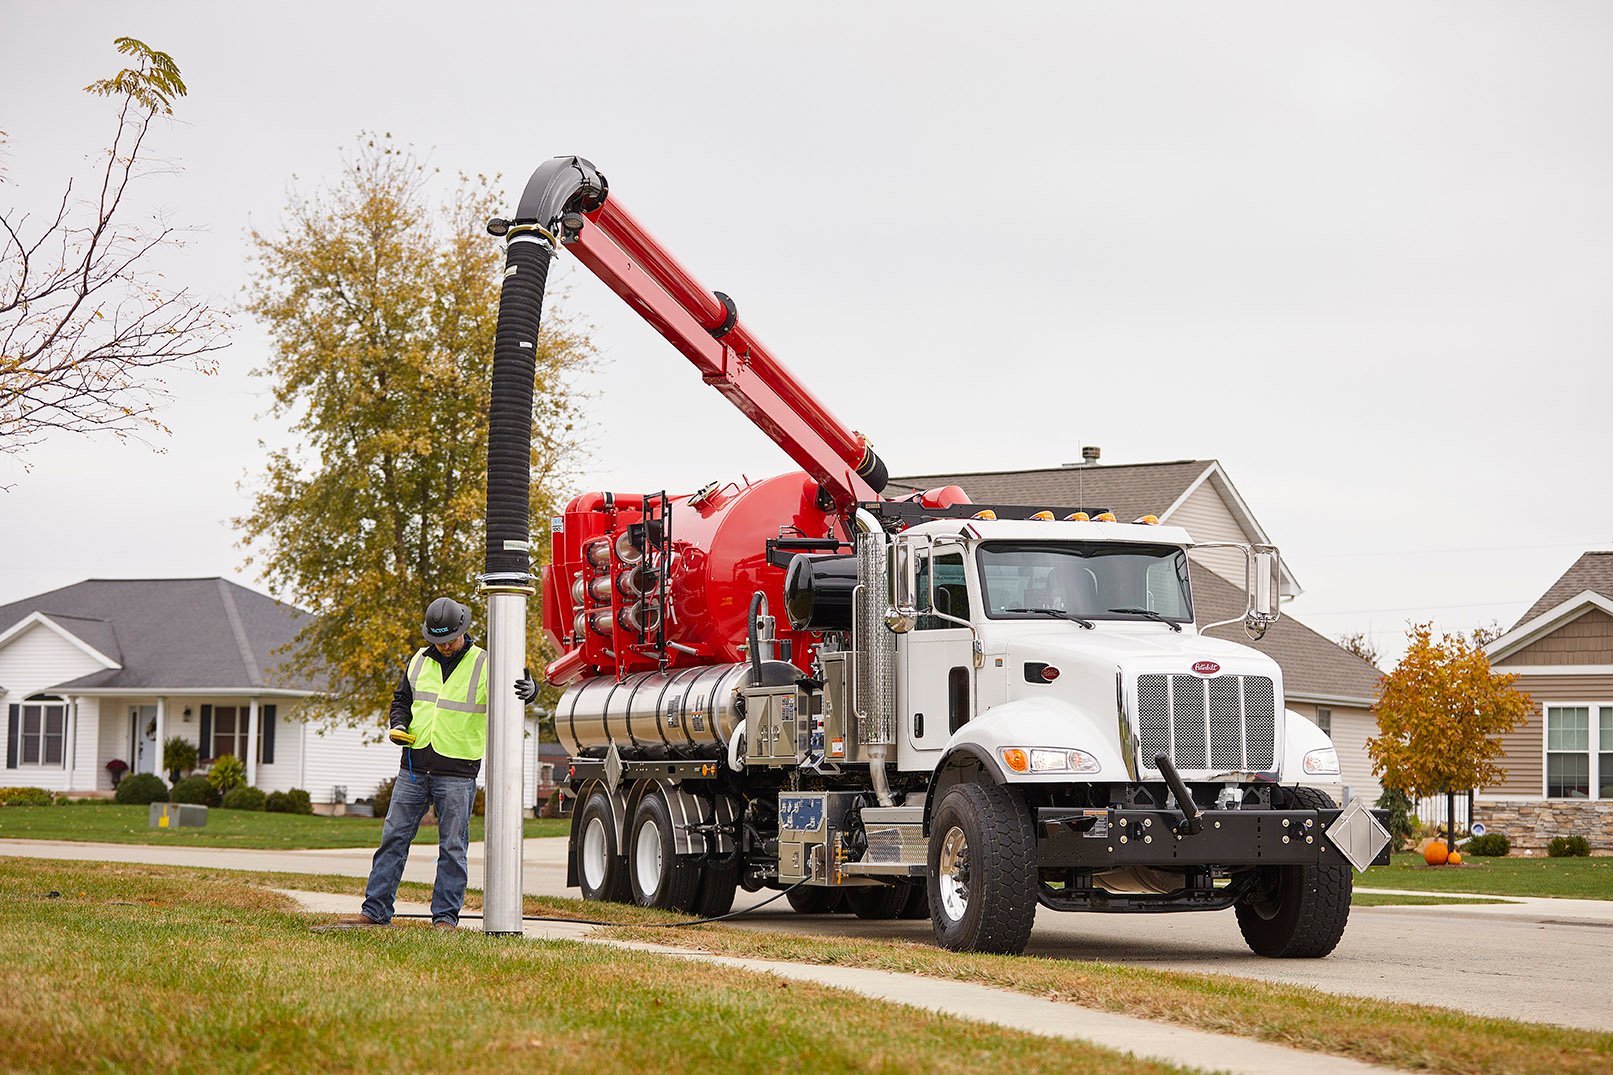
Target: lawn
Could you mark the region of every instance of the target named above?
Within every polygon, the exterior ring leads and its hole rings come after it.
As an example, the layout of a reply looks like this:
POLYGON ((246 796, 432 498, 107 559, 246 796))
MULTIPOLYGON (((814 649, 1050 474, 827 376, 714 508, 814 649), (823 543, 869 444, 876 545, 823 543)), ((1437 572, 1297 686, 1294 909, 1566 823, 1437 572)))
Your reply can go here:
MULTIPOLYGON (((69 841, 282 850, 378 846, 382 819, 288 814, 216 809, 209 810, 208 824, 201 828, 149 829, 147 806, 94 805, 32 807, 0 806, 0 839, 36 839, 69 841)), ((568 819, 528 819, 523 822, 525 837, 566 835, 569 825, 568 819)), ((483 817, 472 817, 469 835, 474 842, 483 838, 483 817)), ((437 829, 422 827, 415 843, 436 843, 437 829)))
POLYGON ((1419 854, 1396 854, 1388 867, 1374 867, 1356 879, 1357 886, 1437 892, 1465 892, 1507 896, 1531 896, 1613 900, 1613 858, 1527 858, 1514 855, 1502 858, 1466 857, 1460 866, 1427 866, 1419 854))
POLYGON ((1357 891, 1352 894, 1351 905, 1355 907, 1448 905, 1501 904, 1516 902, 1511 900, 1470 897, 1465 896, 1459 897, 1401 893, 1370 893, 1357 891))
POLYGON ((56 1072, 99 1070, 247 1072, 562 1070, 703 1072, 800 1070, 904 1072, 1104 1071, 1107 1075, 1165 1075, 1186 1069, 1139 1060, 1100 1048, 971 1023, 815 986, 660 956, 588 945, 489 938, 471 930, 440 934, 424 927, 314 934, 285 898, 240 883, 240 876, 159 867, 0 859, 0 992, 21 1002, 0 1005, 5 1070, 56 1072))

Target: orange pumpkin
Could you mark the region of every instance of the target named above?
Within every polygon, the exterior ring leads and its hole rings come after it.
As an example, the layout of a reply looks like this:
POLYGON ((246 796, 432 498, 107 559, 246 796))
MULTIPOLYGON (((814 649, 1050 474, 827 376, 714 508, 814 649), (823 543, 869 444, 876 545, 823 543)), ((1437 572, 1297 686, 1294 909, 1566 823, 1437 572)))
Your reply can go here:
POLYGON ((1450 851, 1446 864, 1453 865, 1461 865, 1462 861, 1462 856, 1460 851, 1450 851))
POLYGON ((1446 864, 1449 856, 1449 849, 1443 841, 1436 840, 1429 843, 1424 850, 1424 857, 1426 865, 1435 866, 1446 864))

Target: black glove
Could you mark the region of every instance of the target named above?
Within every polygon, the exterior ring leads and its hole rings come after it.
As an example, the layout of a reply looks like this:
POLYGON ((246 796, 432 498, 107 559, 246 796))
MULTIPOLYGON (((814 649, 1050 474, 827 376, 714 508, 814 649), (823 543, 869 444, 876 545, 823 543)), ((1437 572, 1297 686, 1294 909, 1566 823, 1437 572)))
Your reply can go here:
POLYGON ((522 678, 515 681, 514 687, 517 697, 525 704, 530 704, 536 699, 538 692, 538 686, 532 677, 529 668, 524 668, 524 674, 522 678))

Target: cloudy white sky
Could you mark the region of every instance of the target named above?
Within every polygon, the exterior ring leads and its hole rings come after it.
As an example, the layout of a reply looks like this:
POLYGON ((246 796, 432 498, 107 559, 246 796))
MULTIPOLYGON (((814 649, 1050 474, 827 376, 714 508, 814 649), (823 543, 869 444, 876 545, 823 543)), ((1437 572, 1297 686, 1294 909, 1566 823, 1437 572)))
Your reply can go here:
MULTIPOLYGON (((108 135, 109 111, 78 88, 116 68, 111 39, 127 33, 175 55, 192 91, 156 144, 185 171, 152 187, 152 203, 205 230, 169 270, 175 279, 232 302, 246 282, 244 229, 275 226, 288 189, 330 177, 359 130, 391 131, 447 171, 502 173, 511 201, 542 159, 567 152, 592 157, 625 203, 711 286, 734 294, 748 323, 849 424, 869 433, 896 473, 1041 467, 1078 459, 1081 444, 1101 445, 1105 462, 1219 458, 1308 591, 1289 610, 1327 635, 1366 629, 1392 654, 1409 618, 1451 629, 1514 619, 1584 549, 1613 543, 1613 362, 1613 7, 1598 3, 1129 4, 814 4, 34 3, 0 0, 0 128, 8 132, 6 206, 49 200, 108 135)), ((251 370, 269 360, 263 334, 244 319, 216 379, 177 378, 162 449, 58 438, 0 470, 0 603, 85 578, 221 574, 256 585, 227 520, 244 508, 265 441, 284 443, 251 370)), ((590 380, 592 441, 578 487, 688 490, 714 478, 781 472, 789 462, 596 281, 573 266, 571 308, 593 321, 605 362, 590 380)))

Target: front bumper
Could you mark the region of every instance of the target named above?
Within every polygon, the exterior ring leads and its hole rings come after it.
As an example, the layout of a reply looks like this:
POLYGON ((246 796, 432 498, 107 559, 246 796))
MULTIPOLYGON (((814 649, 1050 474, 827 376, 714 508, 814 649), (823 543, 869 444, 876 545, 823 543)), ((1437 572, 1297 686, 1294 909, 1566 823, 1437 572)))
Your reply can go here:
MULTIPOLYGON (((1244 866, 1349 864, 1326 833, 1343 810, 1281 810, 1261 809, 1207 810, 1200 812, 1201 831, 1190 834, 1179 831, 1183 815, 1176 811, 1151 809, 1041 807, 1037 812, 1037 865, 1044 869, 1105 869, 1127 866, 1239 867, 1244 866)), ((1386 865, 1390 862, 1387 845, 1370 864, 1386 865)), ((1387 821, 1387 812, 1373 811, 1381 824, 1387 821)))

